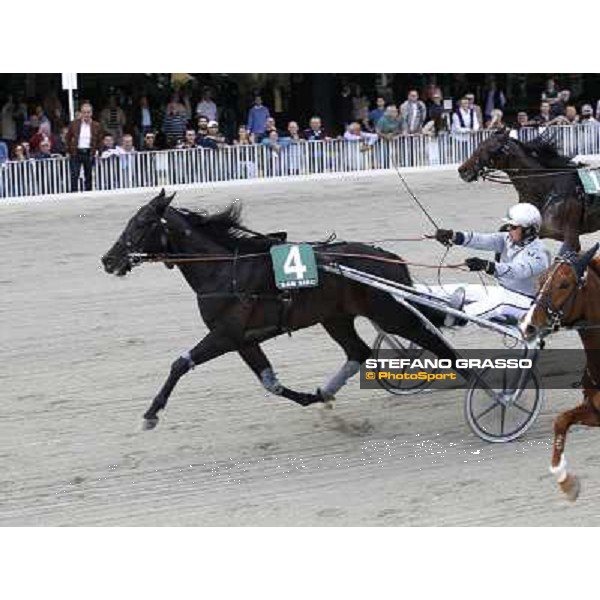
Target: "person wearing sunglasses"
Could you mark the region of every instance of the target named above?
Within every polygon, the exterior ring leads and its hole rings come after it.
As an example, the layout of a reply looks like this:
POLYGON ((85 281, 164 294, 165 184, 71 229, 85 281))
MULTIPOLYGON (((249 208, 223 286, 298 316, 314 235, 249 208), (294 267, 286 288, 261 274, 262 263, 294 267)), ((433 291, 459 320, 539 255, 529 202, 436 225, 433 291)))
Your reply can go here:
MULTIPOLYGON (((536 296, 538 276, 550 266, 551 256, 539 236, 542 220, 539 210, 531 204, 519 203, 509 209, 500 232, 492 233, 463 232, 446 229, 437 229, 435 239, 445 246, 458 245, 469 248, 494 252, 495 256, 493 260, 476 257, 467 258, 465 264, 470 271, 484 273, 495 278, 498 285, 492 286, 482 284, 462 285, 426 286, 421 290, 446 299, 452 307, 465 310, 467 314, 484 318, 505 321, 516 321, 524 315, 536 296)), ((445 325, 461 325, 462 321, 449 317, 445 325)))

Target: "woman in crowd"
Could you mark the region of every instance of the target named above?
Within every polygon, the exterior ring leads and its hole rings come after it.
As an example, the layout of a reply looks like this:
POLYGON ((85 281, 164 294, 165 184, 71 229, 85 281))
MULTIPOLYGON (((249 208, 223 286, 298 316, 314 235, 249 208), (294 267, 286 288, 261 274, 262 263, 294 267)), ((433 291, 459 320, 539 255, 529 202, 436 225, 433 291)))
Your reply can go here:
POLYGON ((502 110, 498 109, 493 109, 491 112, 491 117, 490 121, 486 125, 486 129, 496 130, 498 129, 502 129, 506 126, 503 121, 503 114, 502 110))
POLYGON ((28 146, 23 143, 17 143, 13 148, 12 161, 21 162, 28 160, 28 146))
POLYGON ((245 125, 241 125, 238 129, 238 133, 237 138, 232 141, 235 148, 234 155, 238 165, 237 173, 237 178, 243 179, 256 177, 257 173, 256 160, 256 153, 251 140, 250 132, 245 125))
POLYGON ((252 143, 250 138, 250 134, 248 130, 245 125, 241 125, 238 129, 238 135, 236 139, 234 139, 234 145, 237 146, 251 145, 252 143))

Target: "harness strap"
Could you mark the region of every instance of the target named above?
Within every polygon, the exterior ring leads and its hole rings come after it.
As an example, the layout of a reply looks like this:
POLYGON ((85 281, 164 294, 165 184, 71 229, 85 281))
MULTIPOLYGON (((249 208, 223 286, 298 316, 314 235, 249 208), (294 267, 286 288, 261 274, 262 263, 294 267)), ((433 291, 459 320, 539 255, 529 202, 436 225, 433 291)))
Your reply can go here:
POLYGON ((290 338, 292 332, 289 324, 289 320, 291 313, 293 298, 290 290, 286 290, 278 296, 281 302, 281 306, 279 322, 279 331, 287 333, 290 338))

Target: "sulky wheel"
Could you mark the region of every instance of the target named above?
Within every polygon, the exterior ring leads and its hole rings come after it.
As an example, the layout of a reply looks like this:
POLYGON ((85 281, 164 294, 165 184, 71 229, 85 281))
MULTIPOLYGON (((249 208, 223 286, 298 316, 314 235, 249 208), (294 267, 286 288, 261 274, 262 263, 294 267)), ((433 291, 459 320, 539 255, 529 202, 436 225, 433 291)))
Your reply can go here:
MULTIPOLYGON (((419 346, 399 336, 380 332, 375 339, 373 347, 373 355, 375 359, 384 358, 408 358, 410 352, 410 358, 414 359, 426 356, 430 354, 419 346)), ((396 395, 409 395, 428 391, 428 382, 425 380, 385 380, 378 380, 378 384, 384 389, 389 392, 396 395)), ((430 357, 434 357, 431 353, 430 357)))
POLYGON ((465 411, 467 422, 475 434, 485 441, 498 443, 511 441, 521 436, 532 426, 540 412, 543 404, 544 392, 540 385, 540 378, 535 368, 531 371, 522 391, 511 389, 511 380, 514 387, 519 377, 519 371, 515 374, 505 371, 501 373, 492 369, 484 369, 478 375, 474 374, 469 381, 465 399, 465 411))

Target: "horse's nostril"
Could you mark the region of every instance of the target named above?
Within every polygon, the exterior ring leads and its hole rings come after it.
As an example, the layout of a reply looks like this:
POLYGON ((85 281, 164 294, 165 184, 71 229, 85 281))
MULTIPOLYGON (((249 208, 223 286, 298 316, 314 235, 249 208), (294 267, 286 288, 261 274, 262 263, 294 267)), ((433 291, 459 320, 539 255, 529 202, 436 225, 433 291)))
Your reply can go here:
POLYGON ((525 332, 528 337, 532 337, 537 333, 537 329, 533 324, 532 326, 531 324, 527 326, 525 332))
POLYGON ((105 269, 110 269, 113 265, 113 260, 111 257, 105 256, 101 258, 101 261, 105 269))

